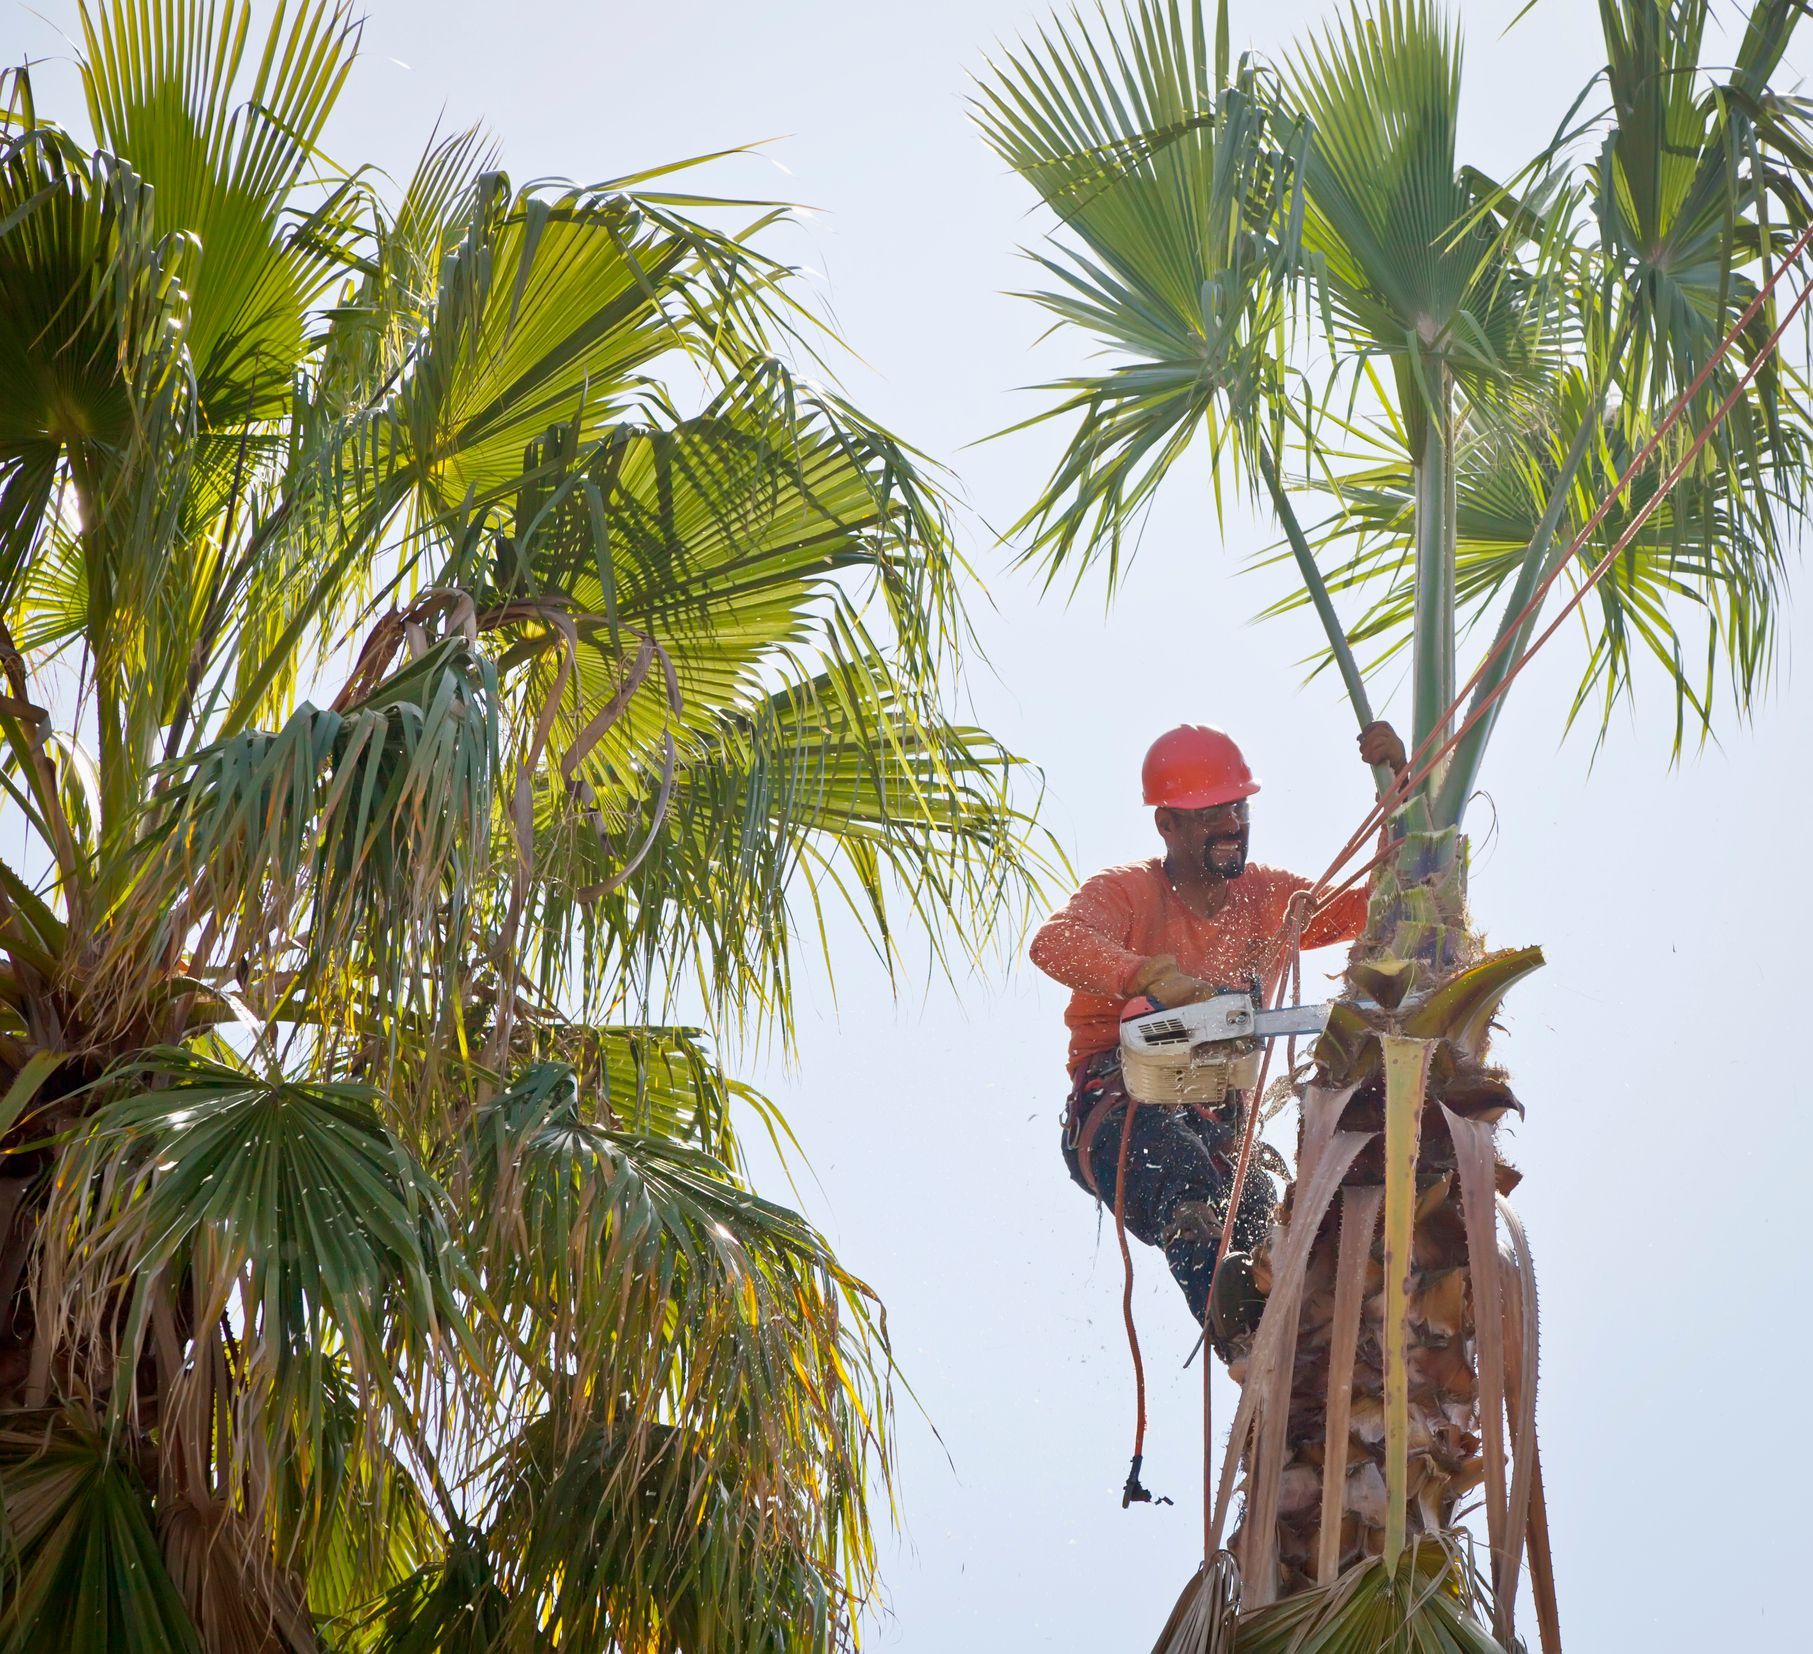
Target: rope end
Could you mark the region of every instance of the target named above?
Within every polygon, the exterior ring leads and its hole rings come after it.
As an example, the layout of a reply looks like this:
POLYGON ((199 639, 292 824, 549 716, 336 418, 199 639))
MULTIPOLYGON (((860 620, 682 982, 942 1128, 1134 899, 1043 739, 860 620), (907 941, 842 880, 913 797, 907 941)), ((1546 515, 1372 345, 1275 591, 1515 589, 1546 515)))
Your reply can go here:
POLYGON ((1126 1510, 1133 1502, 1159 1505, 1170 1505, 1174 1502, 1167 1496, 1155 1496, 1141 1484, 1140 1475, 1144 1456, 1136 1453, 1132 1459, 1129 1474, 1122 1491, 1122 1508, 1126 1510))

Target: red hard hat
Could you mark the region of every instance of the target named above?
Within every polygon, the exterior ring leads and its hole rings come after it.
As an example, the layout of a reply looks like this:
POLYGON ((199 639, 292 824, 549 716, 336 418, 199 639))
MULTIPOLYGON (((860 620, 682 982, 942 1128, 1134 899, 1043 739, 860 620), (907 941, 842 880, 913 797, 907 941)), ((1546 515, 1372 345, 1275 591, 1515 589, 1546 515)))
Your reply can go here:
POLYGON ((1144 801, 1148 805, 1193 810, 1231 803, 1257 793, 1260 789, 1236 743, 1221 730, 1201 725, 1182 725, 1160 736, 1147 752, 1142 769, 1144 801))

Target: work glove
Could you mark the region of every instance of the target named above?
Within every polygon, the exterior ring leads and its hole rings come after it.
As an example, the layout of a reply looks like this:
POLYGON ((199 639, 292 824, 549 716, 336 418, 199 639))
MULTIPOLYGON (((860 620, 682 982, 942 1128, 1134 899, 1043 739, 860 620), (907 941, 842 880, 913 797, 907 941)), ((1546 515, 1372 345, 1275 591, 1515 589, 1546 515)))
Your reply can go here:
POLYGON ((1161 954, 1145 959, 1134 977, 1132 985, 1135 993, 1146 993, 1167 1009, 1212 998, 1217 991, 1213 986, 1183 971, 1173 955, 1161 954))

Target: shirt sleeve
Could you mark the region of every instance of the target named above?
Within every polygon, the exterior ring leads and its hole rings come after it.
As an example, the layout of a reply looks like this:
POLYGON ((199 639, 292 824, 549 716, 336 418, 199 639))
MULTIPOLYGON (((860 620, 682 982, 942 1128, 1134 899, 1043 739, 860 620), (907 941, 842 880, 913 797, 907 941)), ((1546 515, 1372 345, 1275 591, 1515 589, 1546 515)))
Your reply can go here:
POLYGON ((1040 970, 1071 989, 1108 996, 1131 994, 1133 976, 1144 963, 1144 956, 1128 946, 1135 917, 1135 903, 1122 875, 1110 871, 1091 878, 1035 935, 1028 956, 1040 970))

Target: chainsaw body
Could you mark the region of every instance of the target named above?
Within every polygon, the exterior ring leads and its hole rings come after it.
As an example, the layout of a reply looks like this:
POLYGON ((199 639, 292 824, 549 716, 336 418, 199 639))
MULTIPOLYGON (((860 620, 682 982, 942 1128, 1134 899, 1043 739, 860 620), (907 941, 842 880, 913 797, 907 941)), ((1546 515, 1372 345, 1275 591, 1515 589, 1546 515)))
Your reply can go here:
POLYGON ((1262 1010, 1252 994, 1235 989, 1189 1005, 1126 1016, 1122 1021, 1120 1043, 1123 1079, 1129 1094, 1141 1103, 1219 1105, 1233 1092, 1250 1090, 1258 1083, 1265 1039, 1320 1032, 1331 1009, 1327 1003, 1262 1010))

